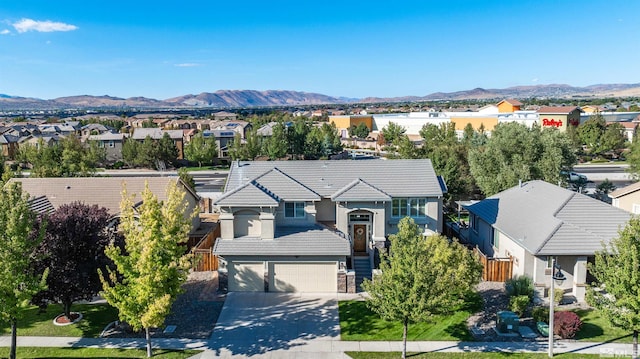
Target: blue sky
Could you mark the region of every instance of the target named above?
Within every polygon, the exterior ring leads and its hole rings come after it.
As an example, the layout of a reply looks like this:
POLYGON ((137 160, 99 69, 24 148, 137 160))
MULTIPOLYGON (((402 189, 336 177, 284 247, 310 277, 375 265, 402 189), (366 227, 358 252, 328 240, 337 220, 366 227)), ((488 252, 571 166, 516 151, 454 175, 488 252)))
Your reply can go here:
POLYGON ((602 83, 640 83, 640 20, 640 1, 619 0, 599 1, 560 1, 554 0, 480 1, 462 0, 440 1, 267 1, 100 1, 0 0, 0 94, 48 99, 73 95, 108 95, 120 97, 142 96, 160 99, 223 89, 290 90, 322 93, 330 96, 367 97, 423 96, 438 91, 448 92, 477 88, 501 88, 510 86, 561 83, 580 86, 602 83))

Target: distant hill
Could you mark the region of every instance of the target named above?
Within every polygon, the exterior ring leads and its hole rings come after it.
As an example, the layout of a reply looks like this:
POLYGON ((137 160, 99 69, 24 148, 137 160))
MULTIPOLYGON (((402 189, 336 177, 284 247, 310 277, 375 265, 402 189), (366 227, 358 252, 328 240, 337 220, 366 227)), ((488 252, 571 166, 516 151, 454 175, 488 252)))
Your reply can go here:
POLYGON ((65 109, 110 108, 237 108, 330 104, 391 102, 407 102, 449 100, 484 100, 512 98, 524 99, 528 98, 617 97, 640 97, 640 83, 635 84, 599 84, 583 87, 575 87, 564 84, 557 84, 526 86, 517 86, 501 89, 489 89, 477 88, 469 90, 445 93, 438 92, 422 96, 408 96, 388 98, 370 97, 359 99, 336 97, 320 94, 295 91, 277 90, 258 91, 254 90, 221 90, 211 93, 204 92, 197 95, 191 94, 163 100, 140 97, 123 98, 108 96, 71 96, 48 100, 12 96, 0 93, 0 110, 40 110, 65 109))

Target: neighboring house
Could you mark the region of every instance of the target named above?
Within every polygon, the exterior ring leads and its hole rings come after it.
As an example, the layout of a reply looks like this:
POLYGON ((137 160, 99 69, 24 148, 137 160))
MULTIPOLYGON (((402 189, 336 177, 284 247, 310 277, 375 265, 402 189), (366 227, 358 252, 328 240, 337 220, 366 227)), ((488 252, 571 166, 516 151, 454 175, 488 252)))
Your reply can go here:
POLYGON ((501 113, 510 113, 518 111, 520 111, 523 104, 519 101, 515 99, 506 99, 501 101, 495 106, 498 108, 498 112, 501 113))
POLYGON ((128 136, 128 135, 121 133, 113 133, 108 132, 97 135, 93 135, 89 136, 88 141, 97 141, 99 147, 105 149, 106 153, 106 160, 109 162, 115 162, 123 160, 122 150, 124 142, 128 136))
POLYGON ((474 204, 464 206, 470 212, 469 225, 469 241, 489 257, 513 257, 513 275, 526 275, 532 278, 539 296, 545 295, 546 289, 550 284, 551 258, 556 257, 558 262, 567 278, 561 288, 575 296, 578 301, 583 301, 588 280, 587 263, 592 260, 595 252, 602 249, 603 244, 618 236, 618 231, 625 226, 630 217, 629 213, 592 198, 543 181, 537 180, 523 183, 474 204))
POLYGON ((203 131, 203 138, 208 138, 212 136, 215 138, 216 144, 218 151, 218 158, 224 159, 229 157, 228 152, 229 147, 230 143, 235 139, 236 132, 232 130, 207 130, 203 131))
POLYGON ((348 270, 357 259, 364 263, 370 273, 376 249, 384 248, 389 234, 396 233, 399 220, 409 215, 428 233, 442 230, 443 184, 436 175, 430 160, 369 160, 365 161, 280 161, 234 162, 231 167, 224 193, 214 204, 220 211, 221 238, 216 242, 213 252, 223 258, 228 274, 229 291, 324 292, 342 292, 353 289, 348 279, 363 274, 348 270))
POLYGON ((215 113, 214 112, 213 116, 215 120, 230 120, 235 121, 237 118, 237 114, 224 111, 220 111, 215 113))
POLYGON ((617 123, 621 125, 623 128, 625 139, 630 143, 632 143, 636 133, 638 125, 638 122, 628 121, 618 121, 614 122, 607 122, 607 126, 613 123, 617 123))
POLYGON ((622 188, 620 188, 608 194, 609 197, 612 198, 612 204, 613 206, 634 214, 640 214, 640 182, 637 182, 622 188))
POLYGON ((99 135, 105 133, 116 133, 116 130, 108 126, 98 123, 92 123, 82 126, 80 130, 81 138, 85 139, 93 135, 99 135))
POLYGON ((580 119, 581 109, 576 106, 546 106, 538 109, 537 111, 539 118, 539 124, 543 127, 556 127, 562 131, 566 131, 568 126, 578 126, 580 123, 580 119))
POLYGON ((586 106, 582 106, 581 109, 584 114, 592 114, 596 113, 603 112, 606 110, 604 107, 595 105, 584 105, 586 106))
POLYGON ((7 134, 0 134, 0 154, 6 159, 13 160, 18 151, 18 145, 19 137, 13 135, 7 134))
POLYGON ((209 130, 229 131, 233 131, 236 133, 240 134, 241 139, 245 139, 248 131, 252 130, 252 126, 249 122, 240 120, 216 120, 212 121, 209 121, 209 130))
POLYGON ((131 137, 132 138, 137 141, 142 142, 148 137, 155 141, 159 141, 164 135, 164 133, 167 133, 174 143, 177 149, 178 153, 177 159, 183 159, 184 147, 183 130, 163 130, 159 128, 135 128, 131 137))
MULTIPOLYGON (((187 215, 191 214, 199 205, 200 197, 194 192, 177 177, 129 177, 125 178, 111 177, 72 177, 70 178, 13 178, 9 182, 21 182, 23 191, 29 194, 33 209, 41 213, 56 209, 65 204, 69 204, 78 201, 90 205, 96 205, 107 208, 109 212, 115 219, 120 212, 121 193, 126 183, 127 194, 135 196, 134 201, 136 206, 140 204, 141 194, 147 183, 149 188, 160 201, 167 200, 166 189, 170 182, 175 181, 186 191, 185 199, 187 203, 187 215)), ((197 215, 193 220, 191 232, 196 232, 200 225, 200 220, 197 215)))

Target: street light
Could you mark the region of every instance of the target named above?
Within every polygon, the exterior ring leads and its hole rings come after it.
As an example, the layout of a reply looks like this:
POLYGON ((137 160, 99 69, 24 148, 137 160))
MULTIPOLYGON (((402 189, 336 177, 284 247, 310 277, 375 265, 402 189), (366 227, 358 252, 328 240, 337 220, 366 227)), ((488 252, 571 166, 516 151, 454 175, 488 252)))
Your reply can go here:
POLYGON ((548 354, 549 358, 553 358, 554 325, 554 299, 555 301, 554 292, 554 282, 558 281, 558 285, 562 284, 566 278, 562 272, 560 267, 557 263, 555 257, 552 257, 552 273, 551 280, 549 302, 550 300, 549 309, 549 340, 548 338, 549 343, 548 354))

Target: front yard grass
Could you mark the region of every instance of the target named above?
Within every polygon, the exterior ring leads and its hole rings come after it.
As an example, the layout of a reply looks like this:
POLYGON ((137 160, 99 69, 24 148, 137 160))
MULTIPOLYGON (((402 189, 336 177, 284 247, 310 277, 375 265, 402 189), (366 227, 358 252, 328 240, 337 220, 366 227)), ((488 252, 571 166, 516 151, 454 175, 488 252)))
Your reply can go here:
MULTIPOLYGON (((53 324, 53 319, 63 312, 61 305, 53 304, 47 307, 46 313, 39 313, 39 307, 33 306, 26 309, 24 317, 18 321, 18 336, 48 336, 59 337, 63 336, 74 337, 89 337, 93 338, 98 337, 107 324, 118 319, 118 315, 116 309, 107 304, 76 304, 72 305, 72 311, 82 313, 83 319, 77 323, 65 326, 57 326, 53 324)), ((8 323, 0 322, 0 335, 10 335, 10 326, 8 323)))
POLYGON ((575 337, 576 340, 592 342, 601 342, 614 341, 620 343, 632 343, 632 333, 613 326, 609 322, 598 309, 579 309, 574 311, 580 318, 583 322, 582 327, 575 337))
MULTIPOLYGON (((421 353, 407 352, 407 358, 418 359, 450 359, 467 358, 490 359, 500 358, 537 359, 548 358, 548 354, 544 353, 527 353, 493 352, 475 352, 453 353, 445 353, 441 352, 431 353, 421 353)), ((395 359, 401 356, 401 352, 345 352, 353 359, 395 359)), ((584 358, 597 358, 601 356, 597 354, 585 354, 562 353, 553 355, 556 357, 565 359, 584 358)))
MULTIPOLYGON (((339 310, 341 333, 341 339, 347 341, 375 341, 402 340, 403 327, 401 323, 382 320, 378 315, 367 308, 364 301, 340 301, 339 310)), ((448 315, 435 316, 431 321, 413 324, 409 324, 407 337, 409 341, 468 341, 473 339, 467 328, 466 321, 469 316, 478 309, 475 302, 469 304, 463 308, 448 315)))
MULTIPOLYGON (((18 358, 32 359, 49 358, 142 358, 146 358, 146 350, 138 349, 123 349, 91 348, 56 348, 34 347, 17 347, 16 352, 18 358)), ((185 359, 202 352, 197 350, 179 350, 153 349, 153 358, 178 359, 185 359)), ((8 357, 10 348, 3 346, 0 350, 0 357, 8 357)))

